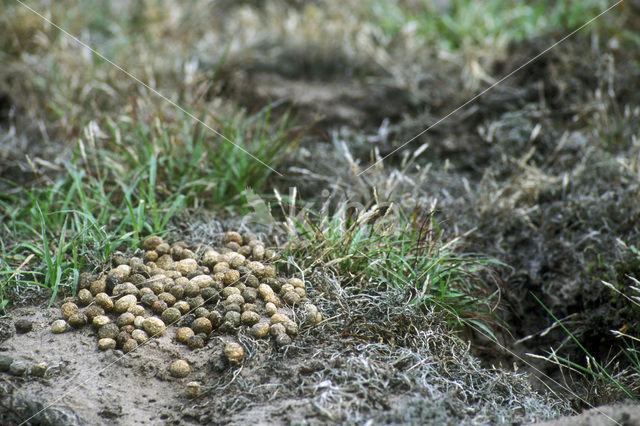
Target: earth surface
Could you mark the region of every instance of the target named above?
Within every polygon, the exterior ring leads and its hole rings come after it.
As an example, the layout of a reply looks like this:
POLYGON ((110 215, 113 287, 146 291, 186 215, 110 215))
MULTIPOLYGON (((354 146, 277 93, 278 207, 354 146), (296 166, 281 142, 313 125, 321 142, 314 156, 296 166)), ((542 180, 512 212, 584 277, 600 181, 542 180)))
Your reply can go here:
MULTIPOLYGON (((44 362, 49 366, 43 377, 0 372, 0 424, 313 424, 471 424, 640 425, 640 409, 613 391, 582 398, 573 393, 593 385, 547 361, 527 356, 558 346, 583 363, 584 355, 530 295, 534 294, 560 318, 568 318, 589 351, 605 359, 615 340, 609 331, 638 325, 639 312, 602 286, 603 279, 625 289, 640 272, 640 260, 628 247, 640 247, 640 109, 640 50, 622 48, 616 37, 579 36, 568 40, 405 147, 401 145, 552 44, 560 35, 550 34, 500 47, 498 56, 479 50, 454 55, 412 47, 409 38, 391 41, 384 52, 342 46, 342 39, 307 45, 313 34, 289 38, 272 17, 291 6, 289 26, 310 28, 305 17, 319 13, 312 2, 274 2, 276 10, 249 2, 230 3, 225 16, 209 16, 229 33, 263 22, 269 42, 252 44, 253 32, 241 33, 242 48, 234 48, 218 75, 222 83, 199 95, 208 102, 232 100, 250 111, 278 99, 274 114, 294 113, 311 134, 286 161, 283 176, 271 179, 270 185, 284 193, 294 185, 304 200, 321 201, 325 190, 368 205, 373 186, 381 197, 408 207, 438 205, 434 213, 452 235, 466 235, 464 249, 503 261, 493 271, 501 286, 500 314, 509 328, 500 332, 497 346, 476 331, 454 334, 438 315, 409 308, 402 294, 386 288, 375 295, 384 305, 350 287, 342 288, 330 268, 309 272, 310 299, 320 307, 327 321, 304 332, 285 349, 238 334, 248 357, 241 366, 227 365, 222 352, 228 336, 216 336, 198 350, 174 343, 172 332, 129 353, 98 350, 95 332, 89 327, 54 335, 49 325, 60 316, 61 299, 48 307, 42 292, 27 293, 0 319, 0 353, 31 365, 44 362), (371 163, 375 149, 381 157, 400 148, 399 152, 363 179, 355 178, 354 168, 361 171, 371 163), (167 367, 177 358, 188 360, 192 372, 184 379, 171 378, 167 367), (198 381, 203 392, 193 400, 184 395, 187 382, 198 381), (427 143, 416 164, 404 170, 402 160, 427 143), (23 318, 33 323, 33 330, 16 334, 15 323, 23 318)), ((57 162, 66 142, 80 136, 78 125, 64 125, 72 116, 49 123, 34 105, 51 96, 38 81, 22 90, 21 77, 39 55, 12 56, 17 65, 0 70, 0 128, 9 143, 0 150, 0 190, 5 180, 33 186, 42 180, 25 158, 26 152, 53 175, 62 169, 57 162), (42 144, 44 132, 52 139, 42 144)), ((186 242, 214 244, 223 226, 202 235, 203 218, 187 215, 170 222, 186 242)), ((207 51, 223 44, 201 37, 203 47, 192 40, 203 82, 217 66, 207 51)), ((637 30, 640 19, 632 1, 618 19, 622 28, 637 30)), ((104 94, 97 108, 90 101, 82 107, 97 117, 103 109, 125 107, 104 94)), ((159 84, 175 85, 175 71, 157 72, 159 84)), ((40 43, 45 36, 34 31, 18 35, 40 43)), ((238 220, 219 214, 225 229, 237 225, 238 220)), ((128 93, 133 89, 120 87, 105 77, 119 92, 128 93)))

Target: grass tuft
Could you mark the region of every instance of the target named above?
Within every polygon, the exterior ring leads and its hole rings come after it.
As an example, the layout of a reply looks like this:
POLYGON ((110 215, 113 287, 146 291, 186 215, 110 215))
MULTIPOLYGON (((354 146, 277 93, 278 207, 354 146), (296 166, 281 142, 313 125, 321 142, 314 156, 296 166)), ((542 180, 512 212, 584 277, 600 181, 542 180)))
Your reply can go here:
MULTIPOLYGON (((10 181, 6 182, 11 190, 0 195, 0 219, 3 224, 0 234, 3 256, 0 271, 3 279, 0 291, 0 307, 6 307, 22 288, 36 285, 51 292, 52 302, 63 284, 68 292, 75 294, 80 271, 102 268, 114 251, 123 247, 137 247, 144 236, 155 234, 165 234, 170 231, 170 222, 187 207, 223 206, 228 210, 242 210, 242 192, 248 187, 261 192, 272 171, 249 157, 241 149, 218 137, 213 137, 199 126, 193 129, 189 117, 177 121, 162 123, 156 119, 152 128, 143 122, 126 120, 116 123, 107 119, 108 132, 101 131, 94 122, 90 123, 74 150, 72 160, 64 164, 63 171, 43 185, 22 186, 10 181), (21 269, 26 262, 30 264, 30 270, 21 269)), ((268 106, 249 117, 239 113, 228 119, 218 119, 221 131, 237 144, 275 168, 297 143, 298 135, 287 113, 275 121, 268 106)), ((41 175, 33 164, 35 176, 41 175)))
POLYGON ((499 294, 499 289, 491 287, 482 277, 482 273, 487 271, 489 265, 498 261, 459 252, 460 236, 446 241, 437 222, 431 213, 425 213, 417 208, 408 216, 391 205, 383 207, 375 206, 355 216, 346 204, 342 204, 333 215, 309 212, 299 219, 289 218, 294 227, 286 255, 300 260, 301 267, 312 269, 317 267, 334 269, 341 278, 343 286, 357 286, 366 291, 370 288, 392 288, 401 291, 404 295, 406 303, 420 310, 431 310, 445 314, 450 323, 460 326, 472 326, 479 327, 492 338, 497 339, 491 329, 500 323, 493 313, 495 307, 492 302, 499 294))

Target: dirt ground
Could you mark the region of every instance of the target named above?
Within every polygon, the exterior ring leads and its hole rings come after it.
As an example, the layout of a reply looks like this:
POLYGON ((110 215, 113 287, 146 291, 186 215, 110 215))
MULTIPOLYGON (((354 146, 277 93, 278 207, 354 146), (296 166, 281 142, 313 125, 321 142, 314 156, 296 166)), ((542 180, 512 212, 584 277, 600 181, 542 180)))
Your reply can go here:
MULTIPOLYGON (((270 343, 254 341, 247 336, 237 336, 248 351, 248 358, 240 369, 225 365, 222 343, 230 337, 214 337, 204 348, 193 351, 172 341, 172 331, 124 357, 121 351, 98 351, 96 333, 88 327, 61 334, 52 334, 49 324, 59 316, 59 308, 34 307, 15 309, 3 322, 3 332, 11 334, 12 322, 21 319, 33 320, 33 330, 25 334, 15 334, 2 342, 0 353, 30 364, 46 362, 49 367, 44 377, 16 377, 2 372, 0 424, 18 424, 28 419, 31 424, 51 425, 136 424, 252 424, 401 423, 464 424, 517 422, 549 419, 563 407, 534 393, 521 376, 512 376, 499 371, 487 372, 477 365, 468 371, 462 371, 455 360, 469 356, 461 342, 442 366, 444 348, 424 348, 413 351, 383 344, 369 345, 358 339, 322 337, 331 330, 300 337, 300 341, 285 350, 276 350, 270 343), (168 374, 169 363, 176 358, 188 360, 192 373, 184 379, 175 379, 168 374), (194 401, 185 397, 185 383, 196 380, 203 385, 203 394, 194 401), (486 389, 479 400, 476 388, 486 389), (443 370, 448 370, 452 377, 447 379, 443 370)), ((431 339, 438 341, 437 324, 431 324, 431 339)))

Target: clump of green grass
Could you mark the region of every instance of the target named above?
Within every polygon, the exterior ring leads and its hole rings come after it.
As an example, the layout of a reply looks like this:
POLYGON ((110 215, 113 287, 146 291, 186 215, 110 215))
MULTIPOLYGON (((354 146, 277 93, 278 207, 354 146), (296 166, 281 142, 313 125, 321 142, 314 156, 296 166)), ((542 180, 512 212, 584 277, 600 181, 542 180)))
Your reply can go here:
POLYGON ((401 5, 395 2, 372 0, 369 3, 373 21, 377 23, 389 37, 394 37, 409 25, 414 27, 417 33, 439 47, 454 50, 464 47, 481 46, 501 38, 510 41, 516 41, 537 36, 550 31, 561 29, 568 31, 576 28, 592 17, 605 10, 608 5, 606 1, 598 0, 559 2, 546 0, 529 1, 517 0, 506 2, 502 0, 493 0, 475 1, 471 0, 453 1, 444 6, 437 6, 432 1, 420 0, 401 5))
MULTIPOLYGON (((215 134, 187 117, 171 121, 156 120, 152 125, 139 121, 133 123, 126 121, 108 123, 110 138, 102 153, 121 186, 140 177, 136 172, 142 168, 149 166, 148 187, 144 192, 152 203, 155 199, 153 188, 159 185, 159 191, 167 197, 183 196, 187 205, 196 207, 203 204, 219 206, 240 206, 244 199, 240 196, 248 186, 259 192, 265 187, 268 179, 280 165, 282 161, 297 145, 300 135, 300 129, 296 127, 288 112, 273 118, 271 104, 250 115, 239 112, 229 117, 210 116, 216 122, 212 126, 229 140, 215 134), (251 153, 255 158, 250 157, 247 152, 251 153)), ((207 119, 206 113, 202 118, 207 119)))
POLYGON ((443 313, 452 324, 478 328, 495 340, 492 328, 499 323, 493 312, 495 308, 491 302, 499 295, 499 289, 491 287, 482 277, 488 266, 498 261, 458 252, 460 237, 446 240, 433 215, 416 209, 408 216, 391 206, 381 207, 377 205, 355 216, 344 203, 334 214, 319 214, 308 212, 297 219, 289 217, 292 240, 288 244, 287 255, 295 257, 305 268, 323 267, 335 269, 345 286, 359 286, 365 291, 371 287, 394 288, 404 293, 407 303, 419 309, 426 309, 443 313))
POLYGON ((222 132, 234 141, 235 145, 218 137, 212 137, 187 117, 162 125, 158 119, 152 128, 139 121, 107 122, 109 133, 99 132, 92 122, 74 151, 73 159, 65 164, 63 172, 42 186, 21 187, 11 182, 5 182, 14 189, 0 196, 0 241, 2 248, 0 307, 5 307, 20 288, 36 285, 51 291, 51 301, 57 295, 60 285, 65 284, 71 292, 75 292, 80 271, 102 267, 116 249, 138 247, 143 236, 168 233, 171 220, 187 207, 222 206, 231 211, 242 211, 242 193, 248 186, 257 191, 263 190, 272 171, 247 155, 241 147, 275 168, 298 141, 287 114, 281 117, 274 128, 270 106, 247 117, 239 114, 220 122, 222 132), (105 140, 98 142, 96 134, 100 134, 105 140))
MULTIPOLYGON (((563 330, 574 344, 581 350, 585 357, 585 365, 559 354, 554 350, 549 353, 545 360, 579 373, 593 381, 593 389, 587 392, 586 398, 594 401, 603 388, 610 393, 617 393, 636 402, 640 402, 640 353, 638 347, 640 340, 640 325, 637 320, 633 323, 625 323, 617 330, 610 330, 614 337, 620 341, 617 347, 611 349, 617 351, 605 364, 590 353, 578 336, 573 332, 545 305, 534 295, 534 297, 543 308, 563 330)), ((630 308, 640 312, 640 281, 634 277, 628 276, 632 283, 629 287, 629 295, 612 284, 603 280, 602 284, 618 296, 618 300, 626 301, 630 308)), ((630 248, 640 260, 640 251, 631 245, 630 248)))

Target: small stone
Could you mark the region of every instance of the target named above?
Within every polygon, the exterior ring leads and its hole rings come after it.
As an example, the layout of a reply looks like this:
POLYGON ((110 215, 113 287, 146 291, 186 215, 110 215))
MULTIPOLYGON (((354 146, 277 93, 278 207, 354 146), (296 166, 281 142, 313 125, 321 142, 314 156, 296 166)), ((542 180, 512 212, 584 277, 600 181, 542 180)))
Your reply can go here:
POLYGON ((259 287, 260 283, 257 277, 251 274, 248 274, 246 277, 245 282, 247 286, 253 288, 257 289, 259 287))
POLYGON ((168 292, 164 292, 160 294, 159 293, 158 298, 159 300, 165 302, 167 306, 172 306, 177 300, 175 296, 168 292))
POLYGON ((288 292, 293 292, 295 288, 294 286, 288 283, 283 285, 282 285, 280 290, 279 293, 282 296, 288 292))
POLYGON ((202 274, 196 276, 189 281, 191 283, 195 284, 201 289, 203 289, 209 287, 213 284, 214 280, 213 279, 210 275, 202 275, 202 274))
POLYGON ((190 313, 185 315, 184 315, 179 322, 179 325, 182 326, 189 326, 189 328, 195 319, 196 319, 194 315, 190 313))
POLYGON ((278 310, 277 309, 276 305, 273 303, 266 303, 265 307, 265 311, 267 315, 271 317, 272 315, 276 314, 278 310))
POLYGON ((45 374, 48 368, 48 364, 45 362, 41 362, 36 364, 32 365, 30 372, 31 375, 34 376, 39 377, 43 377, 45 374))
POLYGON ((57 320, 52 323, 51 328, 52 332, 57 334, 64 333, 68 328, 68 323, 64 320, 59 319, 61 320, 57 320))
POLYGON ((78 281, 78 285, 80 289, 87 289, 92 281, 96 278, 91 275, 91 274, 87 272, 84 272, 79 275, 78 281))
POLYGON ((301 278, 289 278, 287 282, 295 288, 305 288, 305 285, 301 278))
POLYGON ((215 274, 223 274, 223 277, 226 271, 230 270, 230 265, 226 262, 218 262, 213 268, 214 275, 215 274))
POLYGON ((223 318, 220 312, 216 310, 212 310, 207 317, 210 321, 213 327, 217 328, 218 327, 222 324, 223 320, 223 318))
POLYGON ((176 284, 171 287, 169 291, 176 299, 176 301, 182 299, 184 296, 184 290, 185 290, 184 286, 176 283, 176 284))
POLYGON ((283 299, 283 300, 287 305, 292 306, 297 305, 300 301, 300 296, 294 291, 289 291, 284 294, 283 299))
POLYGON ((122 346, 122 350, 124 353, 128 353, 133 351, 134 350, 138 347, 138 341, 132 338, 125 341, 122 346))
POLYGON ((176 332, 176 339, 178 342, 186 344, 188 342, 189 338, 193 337, 195 334, 193 330, 189 327, 180 327, 176 332))
POLYGON ((241 254, 235 252, 230 254, 230 260, 229 265, 230 263, 231 268, 236 269, 243 265, 246 261, 246 257, 241 254))
POLYGON ((198 285, 197 283, 194 283, 190 281, 190 282, 185 285, 184 288, 184 296, 187 297, 195 297, 201 294, 201 289, 198 285))
POLYGON ((145 263, 151 262, 155 262, 158 258, 159 257, 158 253, 154 250, 148 250, 150 251, 146 251, 143 255, 142 258, 145 263))
MULTIPOLYGON (((140 298, 142 303, 142 298, 148 295, 155 295, 155 293, 150 288, 146 287, 142 287, 141 289, 140 287, 140 298)), ((142 284, 146 285, 146 282, 142 284)))
POLYGON ((241 322, 242 324, 247 326, 251 326, 259 322, 261 316, 257 313, 252 311, 246 311, 242 313, 241 318, 241 322))
POLYGON ((157 300, 152 304, 151 309, 156 315, 160 315, 168 308, 167 303, 161 300, 157 300))
POLYGON ((257 293, 255 289, 251 288, 247 288, 243 291, 242 292, 242 296, 247 303, 253 303, 256 301, 257 297, 257 293))
POLYGON ((264 264, 260 262, 256 261, 250 261, 252 262, 248 262, 246 266, 248 267, 252 274, 256 276, 258 278, 260 278, 264 276, 264 264))
POLYGON ((139 263, 131 263, 131 273, 127 279, 135 285, 139 286, 150 276, 150 272, 153 268, 157 268, 154 262, 149 262, 145 266, 145 264, 141 262, 139 263))
POLYGON ((142 305, 150 308, 153 304, 154 302, 158 300, 158 296, 152 293, 150 294, 143 294, 140 301, 142 305))
POLYGON ((267 265, 266 267, 265 265, 263 272, 263 276, 269 278, 274 278, 276 275, 276 270, 275 266, 271 265, 267 265))
POLYGON ((10 356, 5 354, 0 354, 0 371, 4 371, 4 372, 8 371, 10 366, 14 359, 10 356))
POLYGON ((88 305, 93 301, 93 297, 91 293, 88 289, 80 289, 78 293, 78 299, 79 303, 83 306, 87 306, 88 305))
POLYGON ((84 313, 80 312, 79 313, 71 315, 68 320, 69 324, 74 328, 78 328, 82 327, 87 324, 87 317, 84 313))
POLYGON ((188 275, 189 273, 194 271, 197 270, 198 266, 196 260, 189 258, 181 260, 175 264, 175 270, 179 272, 184 276, 188 275))
POLYGON ((204 299, 200 296, 198 296, 193 298, 189 298, 185 301, 190 305, 192 309, 196 309, 199 307, 204 305, 205 303, 204 299))
POLYGON ((175 284, 170 279, 163 274, 155 276, 149 281, 144 284, 147 287, 153 292, 153 294, 157 296, 165 291, 165 287, 175 284))
POLYGON ((132 331, 131 335, 134 340, 138 342, 138 344, 142 344, 148 340, 148 336, 146 332, 142 330, 138 329, 136 329, 132 331))
POLYGON ((94 301, 97 305, 101 307, 107 312, 111 311, 113 309, 114 305, 113 301, 112 300, 109 295, 103 292, 95 295, 94 300, 94 301))
POLYGON ((277 260, 279 256, 277 252, 275 250, 271 249, 266 249, 265 252, 265 258, 268 260, 277 260))
POLYGON ((174 303, 173 307, 180 311, 181 314, 183 315, 190 311, 191 310, 191 306, 185 301, 183 300, 177 301, 179 302, 174 303))
POLYGON ((280 304, 280 299, 274 294, 270 294, 272 295, 268 295, 264 300, 265 303, 271 303, 275 305, 276 307, 280 307, 281 303, 280 304))
POLYGON ((266 279, 266 284, 267 284, 273 289, 276 294, 280 293, 281 290, 284 285, 287 285, 287 280, 283 278, 270 278, 266 279))
POLYGON ((261 298, 265 300, 270 297, 274 296, 275 294, 273 290, 269 285, 265 284, 260 284, 258 288, 258 292, 261 298))
POLYGON ((191 382, 187 383, 185 390, 185 394, 187 398, 191 399, 195 398, 199 396, 201 391, 201 388, 199 383, 194 381, 195 382, 191 382))
POLYGON ((114 309, 116 313, 123 313, 127 311, 131 307, 137 305, 137 300, 136 296, 130 294, 122 297, 115 302, 114 309))
POLYGON ((115 339, 109 338, 103 338, 98 341, 98 348, 101 350, 105 351, 109 349, 115 349, 116 347, 116 343, 115 339))
POLYGON ((233 294, 226 298, 225 303, 230 305, 231 304, 236 304, 240 306, 241 306, 245 303, 245 299, 239 294, 233 294))
POLYGON ((19 334, 23 334, 27 333, 31 331, 33 327, 33 324, 31 320, 25 319, 20 319, 16 321, 14 325, 17 333, 19 334))
POLYGON ((258 239, 257 235, 249 231, 242 233, 243 240, 245 244, 249 244, 253 241, 258 241, 258 239))
POLYGON ((225 247, 231 250, 231 252, 237 252, 241 247, 240 245, 235 242, 230 242, 226 244, 225 243, 225 247))
POLYGON ((106 277, 94 281, 90 284, 89 289, 92 295, 94 296, 100 293, 104 293, 106 289, 106 277))
POLYGON ((221 333, 226 334, 232 335, 236 334, 238 330, 237 329, 236 325, 228 321, 224 321, 217 330, 221 332, 221 333))
POLYGON ((15 360, 11 363, 11 364, 9 368, 9 373, 15 376, 24 376, 28 369, 28 365, 25 361, 15 360))
POLYGON ((142 330, 144 321, 146 319, 145 317, 141 315, 142 316, 136 316, 133 324, 136 329, 138 329, 142 330))
POLYGON ((155 247, 155 251, 161 256, 167 254, 169 254, 170 250, 170 246, 166 243, 162 243, 155 247))
POLYGON ((136 273, 131 275, 130 275, 129 279, 132 284, 137 288, 139 288, 146 279, 144 275, 140 273, 136 273))
POLYGON ((226 359, 232 364, 238 364, 242 362, 244 355, 244 351, 243 347, 239 344, 234 342, 230 342, 225 345, 224 352, 226 359))
POLYGON ((205 344, 205 342, 201 335, 196 335, 191 337, 190 337, 187 342, 187 346, 191 349, 193 350, 201 348, 203 348, 205 344))
POLYGON ((104 292, 108 294, 112 294, 115 287, 116 286, 122 283, 122 274, 113 273, 113 269, 112 272, 107 277, 105 283, 105 288, 104 292))
POLYGON ((281 334, 286 334, 286 329, 283 323, 277 323, 271 325, 269 330, 270 334, 274 337, 276 337, 281 334))
POLYGON ((161 318, 165 324, 171 325, 177 322, 181 317, 181 311, 175 307, 170 307, 172 308, 167 308, 162 314, 161 318))
POLYGON ((263 338, 267 336, 270 328, 269 323, 265 322, 267 321, 262 321, 255 324, 251 327, 250 332, 251 335, 256 338, 263 338))
MULTIPOLYGON (((132 337, 129 332, 124 331, 120 331, 115 338, 116 342, 118 348, 122 348, 125 342, 132 339, 132 337)), ((107 337, 109 336, 104 336, 107 337)))
POLYGON ((236 282, 240 279, 240 272, 234 269, 230 269, 224 273, 223 282, 226 285, 230 285, 236 282))
POLYGON ((291 336, 296 336, 299 332, 298 326, 297 325, 294 321, 290 320, 283 323, 287 334, 291 336))
POLYGON ((133 313, 129 312, 125 312, 120 315, 117 320, 116 323, 118 327, 122 327, 128 325, 133 324, 135 319, 135 315, 133 313))
POLYGON ((115 286, 112 293, 113 297, 118 298, 125 295, 130 295, 139 296, 140 292, 138 288, 134 284, 130 282, 125 282, 115 286))
POLYGON ((189 375, 190 371, 190 367, 188 363, 184 360, 179 359, 175 361, 170 365, 169 369, 169 373, 174 377, 179 378, 183 378, 189 375))
POLYGON ((159 245, 163 243, 163 241, 161 237, 157 236, 151 236, 143 240, 141 244, 141 248, 144 250, 155 250, 159 245))
POLYGON ((101 327, 98 331, 98 335, 100 339, 105 338, 110 338, 115 339, 118 335, 120 331, 117 325, 113 323, 108 323, 101 327))
POLYGON ((196 318, 193 322, 191 326, 193 330, 196 334, 199 333, 204 333, 208 335, 212 331, 213 327, 212 324, 209 319, 208 319, 204 317, 199 317, 201 318, 196 318))
POLYGON ((93 318, 92 325, 97 329, 98 329, 107 324, 111 322, 111 320, 108 316, 104 315, 100 315, 93 318))
POLYGON ((131 273, 131 268, 129 265, 125 264, 120 264, 122 265, 118 265, 115 269, 113 269, 111 274, 109 275, 115 275, 118 279, 121 282, 126 280, 131 273))
POLYGON ((219 254, 217 251, 210 247, 207 247, 202 257, 201 263, 206 266, 210 268, 213 268, 217 262, 217 256, 218 258, 219 254))
POLYGON ((105 313, 104 309, 99 306, 95 305, 90 305, 84 310, 84 314, 85 314, 89 323, 92 323, 94 318, 98 316, 104 315, 105 313))
POLYGON ((180 253, 180 258, 181 260, 190 259, 194 259, 194 261, 197 257, 195 253, 191 250, 186 248, 180 253))
POLYGON ((221 293, 222 297, 226 299, 227 298, 233 295, 240 295, 241 293, 239 289, 235 287, 225 287, 222 291, 221 293))
POLYGON ((225 322, 228 322, 234 325, 234 326, 238 326, 240 324, 241 318, 241 314, 238 312, 234 311, 230 311, 225 314, 224 319, 225 322))
POLYGON ((276 313, 271 316, 270 319, 271 324, 282 323, 284 323, 290 320, 285 314, 276 313))
POLYGON ((158 258, 158 252, 154 250, 148 250, 150 251, 145 251, 143 255, 142 256, 142 260, 146 263, 150 262, 154 262, 159 259, 158 258))
POLYGON ((242 305, 242 312, 249 311, 258 312, 258 307, 256 304, 252 303, 246 303, 242 305))
POLYGON ((129 324, 121 327, 120 326, 120 330, 130 334, 136 329, 134 325, 133 324, 129 324))
POLYGON ((265 254, 265 249, 264 245, 260 244, 255 244, 252 248, 252 256, 255 260, 259 261, 263 259, 265 254))
POLYGON ((169 254, 162 254, 155 262, 158 268, 165 270, 171 270, 173 269, 175 264, 172 258, 169 254))
POLYGON ((233 231, 230 231, 225 234, 224 241, 226 243, 234 242, 240 245, 244 244, 243 243, 243 239, 241 235, 237 232, 233 231))
POLYGON ((164 335, 166 331, 166 327, 164 322, 160 319, 156 317, 151 317, 145 319, 143 323, 143 327, 149 336, 154 337, 158 337, 164 335))
POLYGON ((135 315, 136 316, 142 316, 144 315, 146 311, 144 307, 140 305, 133 305, 135 306, 131 306, 127 311, 135 315))
POLYGON ((290 336, 285 333, 284 333, 277 335, 275 339, 276 345, 280 347, 284 346, 289 345, 293 342, 290 336))

